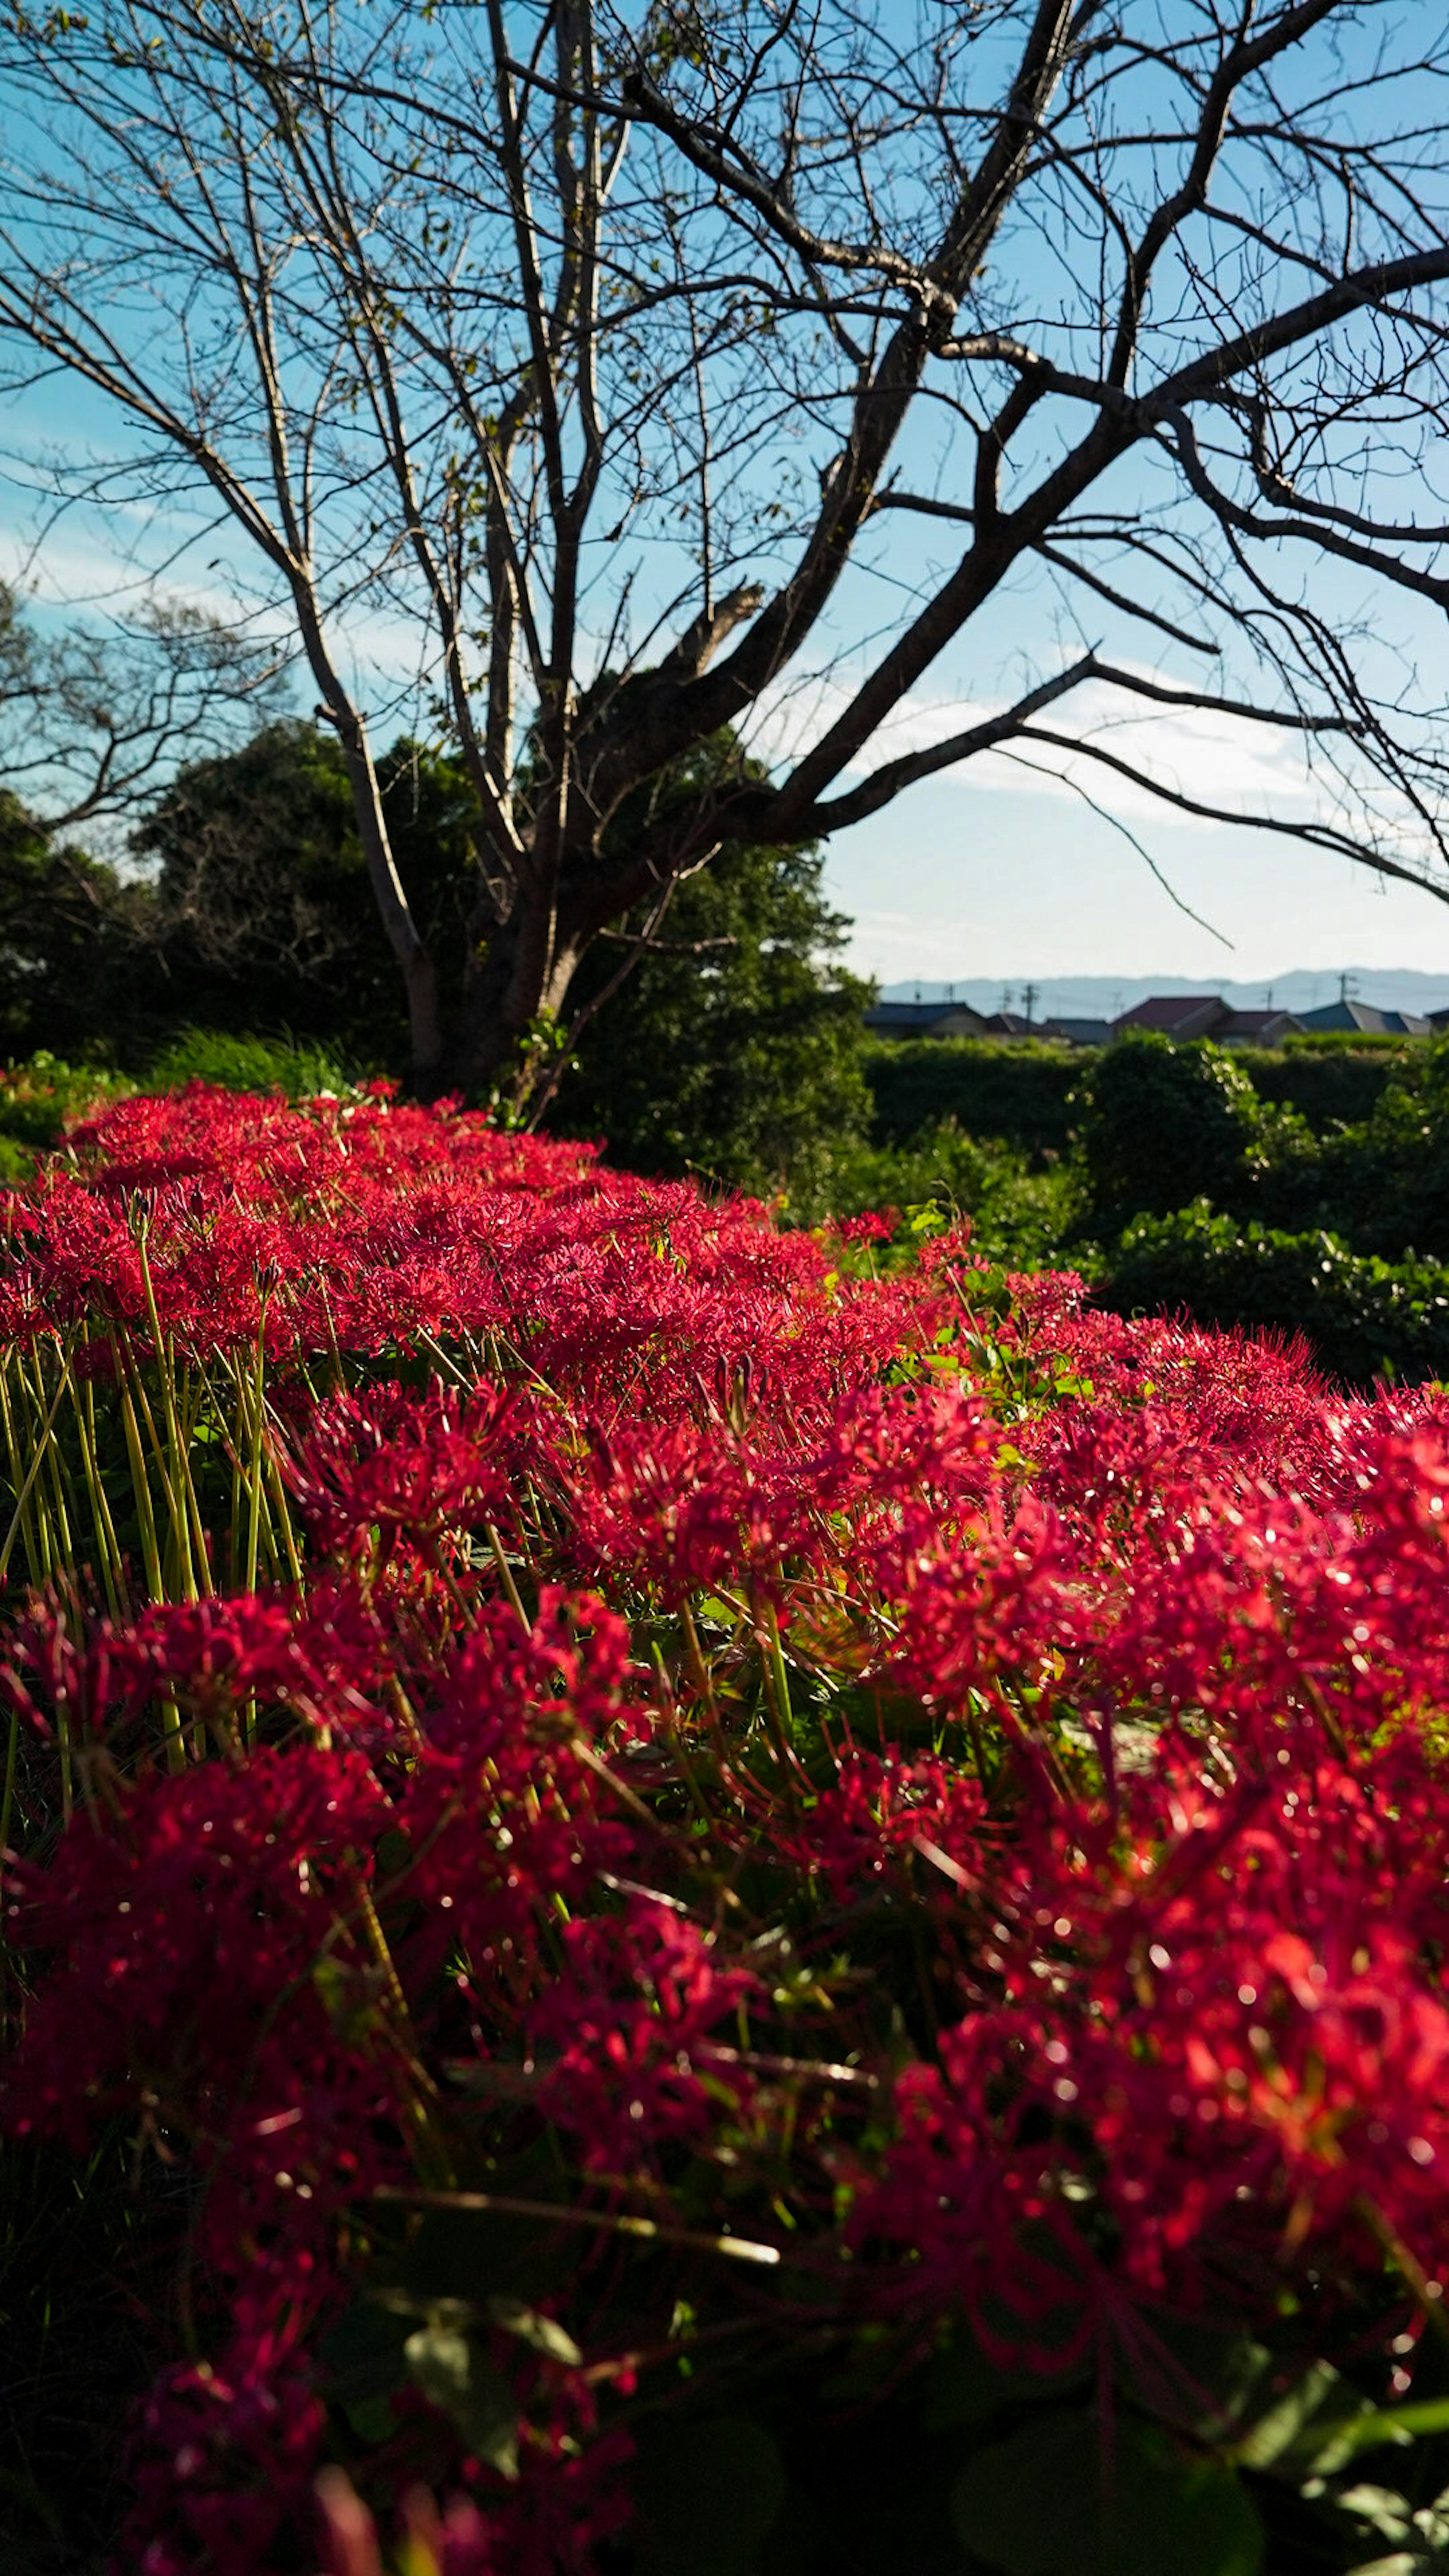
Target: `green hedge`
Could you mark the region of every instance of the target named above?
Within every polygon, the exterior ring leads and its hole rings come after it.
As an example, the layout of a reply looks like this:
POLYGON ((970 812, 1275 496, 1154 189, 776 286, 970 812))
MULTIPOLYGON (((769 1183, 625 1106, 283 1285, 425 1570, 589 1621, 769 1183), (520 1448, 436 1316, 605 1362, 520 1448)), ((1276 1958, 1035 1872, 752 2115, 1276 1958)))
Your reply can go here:
MULTIPOLYGON (((1009 1141, 1033 1156, 1066 1149, 1078 1119, 1073 1096, 1091 1085, 1102 1050, 1032 1040, 900 1039, 871 1036, 864 1047, 864 1068, 874 1101, 872 1140, 878 1146, 901 1144, 950 1117, 965 1134, 1009 1141)), ((1281 1049, 1233 1048, 1229 1052, 1263 1102, 1296 1111, 1316 1135, 1368 1121, 1387 1086, 1424 1049, 1414 1041, 1333 1034, 1289 1039, 1281 1049)))
POLYGON ((1238 1325, 1306 1336, 1322 1369, 1346 1384, 1365 1388, 1380 1377, 1410 1381, 1449 1376, 1449 1266, 1415 1258, 1394 1263, 1352 1253, 1339 1236, 1325 1231, 1290 1234, 1214 1213, 1206 1200, 1169 1215, 1143 1218, 1127 1228, 1109 1259, 1109 1274, 1096 1291, 1096 1302, 1117 1313, 1185 1312, 1202 1325, 1238 1325))
POLYGON ((1035 1155, 1064 1150, 1074 1127, 1070 1096, 1095 1053, 1041 1041, 998 1042, 956 1038, 901 1040, 870 1037, 863 1050, 863 1067, 874 1099, 872 1142, 879 1147, 903 1144, 948 1119, 969 1136, 1002 1140, 1035 1155))
POLYGON ((1336 1034, 1328 1038, 1289 1039, 1282 1049, 1233 1048, 1232 1053, 1262 1100, 1296 1111, 1319 1136, 1337 1126, 1366 1122, 1389 1083, 1423 1043, 1393 1038, 1349 1038, 1336 1034))
POLYGON ((43 1049, 24 1062, 0 1068, 0 1185, 25 1185, 33 1177, 36 1155, 56 1145, 64 1126, 136 1088, 129 1076, 92 1065, 73 1066, 43 1049))

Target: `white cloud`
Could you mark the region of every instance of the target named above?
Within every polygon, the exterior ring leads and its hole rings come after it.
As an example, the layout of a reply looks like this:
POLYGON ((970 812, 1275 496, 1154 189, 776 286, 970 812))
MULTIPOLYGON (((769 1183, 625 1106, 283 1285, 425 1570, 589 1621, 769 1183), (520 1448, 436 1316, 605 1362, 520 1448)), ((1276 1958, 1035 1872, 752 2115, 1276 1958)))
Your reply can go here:
MULTIPOLYGON (((1037 718, 1041 727, 1109 751, 1174 792, 1233 813, 1296 821, 1327 810, 1327 794, 1310 776, 1300 735, 1207 709, 1171 708, 1134 700, 1122 690, 1094 682, 1072 692, 1037 718)), ((1012 793, 1035 792, 1073 798, 1078 787, 1127 821, 1170 818, 1172 808, 1143 786, 1082 753, 1027 742, 977 755, 939 774, 945 782, 1012 793)), ((930 747, 987 719, 1012 702, 1008 694, 997 701, 911 692, 850 765, 844 777, 860 779, 884 763, 930 747)), ((751 727, 750 747, 773 764, 793 763, 830 728, 851 702, 857 680, 835 675, 775 691, 751 727)))

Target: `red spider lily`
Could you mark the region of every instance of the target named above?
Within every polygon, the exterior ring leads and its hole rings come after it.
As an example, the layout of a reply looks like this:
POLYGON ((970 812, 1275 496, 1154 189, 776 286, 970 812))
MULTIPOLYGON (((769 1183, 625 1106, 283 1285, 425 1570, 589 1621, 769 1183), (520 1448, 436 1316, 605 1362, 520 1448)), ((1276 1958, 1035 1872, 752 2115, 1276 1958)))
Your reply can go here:
POLYGON ((1449 1825, 1448 1412, 1437 1393, 1331 1398, 1291 1347, 1091 1314, 1074 1279, 1024 1280, 994 1323, 963 1235, 882 1280, 836 1275, 822 1241, 779 1233, 759 1207, 610 1173, 592 1155, 370 1095, 296 1108, 191 1089, 172 1102, 125 1101, 73 1137, 74 1162, 9 1204, 0 1308, 44 1451, 24 1504, 75 1535, 89 1466, 110 1510, 125 1414, 175 1528, 179 1598, 99 1611, 79 1548, 14 1612, 1 1671, 22 1791, 3 1895, 8 1952, 27 1980, 3 2116, 81 2155, 114 2122, 176 2175, 188 2333, 137 2420, 129 2565, 252 2576, 314 2556, 370 2576, 402 2530, 453 2576, 583 2575, 627 2512, 628 2392, 678 2360, 669 2319, 707 2295, 756 2357, 884 2321, 914 2350, 964 2314, 990 2353, 1046 2372, 1093 2349, 1145 2350, 1161 2303, 1265 2328, 1288 2291, 1322 2337, 1391 2270, 1401 2308, 1449 2282, 1449 1825), (329 2378, 328 2335, 372 2293, 400 2319, 387 2413, 357 2430, 329 2378), (429 2214, 517 2230, 531 2295, 413 2278, 429 2214), (279 1507, 283 1485, 301 1511, 296 1550, 228 1592, 214 1516, 279 1507), (446 2333, 462 2395, 403 2360, 409 2330, 446 2333), (643 2243, 658 2267, 642 2319, 627 2259, 643 2243), (64 1764, 70 1823, 35 1823, 64 1764))

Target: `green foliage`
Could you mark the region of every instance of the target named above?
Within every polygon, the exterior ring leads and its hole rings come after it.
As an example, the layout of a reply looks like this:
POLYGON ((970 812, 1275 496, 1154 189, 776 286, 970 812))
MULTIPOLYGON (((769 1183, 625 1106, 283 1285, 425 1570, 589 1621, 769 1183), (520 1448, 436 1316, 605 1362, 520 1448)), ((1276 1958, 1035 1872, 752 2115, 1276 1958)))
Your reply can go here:
MULTIPOLYGON (((566 1134, 605 1137, 612 1159, 643 1172, 679 1176, 692 1169, 767 1196, 784 1187, 793 1206, 815 1208, 826 1198, 833 1156, 862 1139, 870 1105, 861 1067, 862 1012, 869 989, 836 963, 850 927, 823 899, 823 861, 814 851, 728 846, 710 866, 681 882, 659 938, 587 1024, 549 1116, 549 1128, 566 1134)), ((568 1001, 572 1011, 599 999, 626 953, 615 940, 601 940, 586 957, 568 1001)))
POLYGON ((438 2312, 405 2339, 403 2355, 410 2378, 428 2399, 454 2420, 472 2452, 511 2479, 518 2475, 517 2411, 509 2381, 467 2329, 467 2317, 451 2313, 459 2303, 444 2303, 438 2312))
POLYGON ((41 1049, 25 1062, 0 1070, 0 1183, 17 1184, 31 1179, 36 1154, 56 1145, 64 1129, 109 1099, 118 1098, 135 1087, 126 1076, 95 1066, 74 1067, 41 1049))
POLYGON ((1260 1105, 1248 1077, 1226 1052, 1205 1040, 1177 1048, 1157 1032, 1139 1031, 1098 1055, 1081 1089, 1079 1137, 1092 1218, 1102 1229, 1115 1229, 1138 1214, 1162 1215, 1202 1194, 1218 1205, 1239 1206, 1267 1167, 1260 1105))
POLYGON ((0 788, 0 1059, 23 1056, 39 1046, 66 1055, 122 1055, 142 1025, 147 999, 147 960, 138 937, 145 898, 123 885, 114 870, 66 843, 57 845, 14 796, 0 788))
POLYGON ((1363 1059, 1348 1051, 1232 1061, 1210 1046, 1170 1049, 1161 1039, 1132 1039, 1100 1058, 1088 1078, 1081 1140, 1090 1215, 1103 1248, 1104 1300, 1120 1311, 1179 1310, 1206 1324, 1238 1324, 1306 1334, 1320 1365, 1349 1384, 1449 1375, 1449 1155, 1449 1044, 1386 1047, 1367 1063, 1373 1095, 1366 1115, 1352 1124, 1330 1120, 1327 1105, 1363 1081, 1363 1059), (1289 1078, 1266 1100, 1246 1079, 1287 1066, 1289 1078), (1324 1123, 1316 1134, 1305 1111, 1324 1123))
POLYGON ((1437 1263, 1356 1255, 1338 1235, 1325 1231, 1291 1234, 1216 1212, 1204 1197, 1189 1207, 1131 1224, 1109 1256, 1100 1301, 1119 1313, 1186 1311, 1201 1324, 1267 1328, 1288 1336, 1305 1333, 1321 1366, 1349 1384, 1364 1386, 1383 1376, 1413 1380, 1449 1376, 1449 1273, 1437 1263))
POLYGON ((1279 1049, 1234 1048, 1233 1057, 1250 1079, 1261 1102, 1295 1110, 1315 1135, 1325 1135, 1340 1125, 1357 1124, 1369 1118, 1383 1092, 1405 1064, 1411 1062, 1421 1042, 1379 1038, 1333 1036, 1317 1038, 1291 1038, 1279 1049))
POLYGON ((1327 1141, 1323 1157, 1324 1195, 1355 1249, 1395 1258, 1407 1251, 1449 1260, 1449 1041, 1405 1051, 1367 1121, 1327 1141))
POLYGON ((147 1068, 147 1088, 166 1091, 179 1088, 196 1079, 229 1090, 264 1093, 281 1090, 290 1101, 346 1090, 353 1077, 345 1065, 322 1045, 259 1037, 251 1033, 188 1027, 169 1040, 152 1058, 147 1068))
POLYGON ((1179 2452, 1162 2433, 1127 2419, 1108 2429, 1084 2410, 1036 2413, 1008 2440, 979 2450, 961 2473, 952 2493, 952 2519, 963 2547, 1002 2576, 1256 2576, 1263 2557, 1263 2532, 1252 2504, 1235 2475, 1207 2459, 1179 2452))
POLYGON ((840 1218, 893 1207, 902 1214, 934 1202, 945 1211, 970 1215, 974 1248, 1008 1269, 1021 1270, 1052 1266, 1075 1232, 1080 1210, 1080 1188, 1075 1166, 1053 1154, 1037 1165, 1024 1151, 1008 1143, 966 1135, 949 1119, 938 1122, 896 1147, 848 1142, 833 1148, 814 1200, 802 1205, 792 1193, 791 1212, 814 1220, 830 1214, 840 1218))
POLYGON ((872 1141, 879 1146, 902 1144, 949 1118, 970 1136, 999 1139, 1034 1155, 1066 1150, 1073 1128, 1072 1094, 1087 1058, 1061 1044, 1029 1040, 1006 1042, 958 1038, 899 1040, 871 1036, 867 1041, 862 1062, 873 1100, 872 1141))
MULTIPOLYGON (((372 896, 342 755, 336 741, 308 721, 290 720, 267 726, 238 751, 183 768, 134 837, 134 849, 154 867, 155 930, 167 974, 168 1013, 219 1030, 292 1029, 327 1046, 342 1046, 374 1064, 406 1058, 406 1012, 399 973, 372 896)), ((422 934, 438 957, 445 1008, 461 981, 473 892, 475 802, 459 765, 401 739, 379 764, 389 836, 422 934)))

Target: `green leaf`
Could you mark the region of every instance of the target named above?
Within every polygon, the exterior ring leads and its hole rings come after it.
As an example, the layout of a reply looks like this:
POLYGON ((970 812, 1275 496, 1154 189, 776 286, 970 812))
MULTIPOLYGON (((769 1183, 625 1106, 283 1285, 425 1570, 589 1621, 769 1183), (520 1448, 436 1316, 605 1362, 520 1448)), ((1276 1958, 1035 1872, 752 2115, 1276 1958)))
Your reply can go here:
POLYGON ((1321 2424, 1305 2446, 1305 2434, 1331 2398, 1342 2393, 1343 2383, 1332 2365, 1323 2360, 1311 2366, 1286 2394, 1256 2422, 1238 2444, 1235 2456, 1240 2464, 1254 2469, 1281 2468, 1291 2453, 1295 2468, 1311 2466, 1322 2443, 1323 2428, 1321 2424))
POLYGON ((907 1214, 911 1236, 918 1237, 936 1233, 944 1229, 947 1219, 938 1201, 933 1197, 925 1202, 908 1208, 907 1214))
POLYGON ((1095 2417, 1076 2411, 1037 2415, 1012 2438, 977 2452, 952 2486, 951 2517, 957 2536, 972 2556, 1006 2576, 1256 2576, 1263 2558, 1263 2534, 1251 2502, 1235 2477, 1210 2461, 1183 2455, 1155 2431, 1119 2416, 1108 2444, 1095 2417))
POLYGON ((1381 2539, 1392 2544, 1410 2543, 1419 2538, 1409 2501, 1399 2492, 1368 2484, 1361 2484, 1336 2494, 1333 2500, 1337 2508, 1364 2524, 1381 2539))
MULTIPOLYGON (((1388 2443, 1402 2445, 1449 2430, 1449 2399, 1433 2399, 1390 2409, 1376 2410, 1364 2402, 1355 2412, 1325 2417, 1310 2425, 1291 2447, 1273 2458, 1274 2472, 1299 2478, 1332 2476, 1360 2450, 1388 2443)), ((1239 2457, 1247 2456, 1247 2444, 1240 2446, 1239 2457)))
MULTIPOLYGON (((1139 2318, 1131 2349, 1122 2354, 1122 2382, 1126 2396, 1144 2414, 1207 2445, 1221 2445, 1242 2432, 1271 2394, 1276 2367, 1271 2350, 1245 2334, 1215 2322, 1164 2312, 1146 2312, 1139 2318)), ((1136 1767, 1135 1726, 1118 1747, 1118 1770, 1136 1767)))
POLYGON ((440 2322, 419 2329, 407 2337, 404 2350, 408 2371, 425 2396, 454 2422, 473 2454, 511 2480, 518 2475, 517 2409, 512 2390, 500 2371, 476 2350, 459 2326, 440 2322))
POLYGON ((570 2367, 580 2367, 584 2356, 574 2339, 554 2320, 531 2307, 521 2299, 503 2294, 495 2294, 488 2299, 488 2313, 493 2323, 522 2341, 531 2349, 570 2367))
POLYGON ((634 2482, 639 2544, 635 2576, 755 2576, 756 2556, 780 2513, 786 2494, 785 2472, 777 2445, 762 2425, 746 2416, 722 2416, 661 2429, 641 2458, 634 2482))

